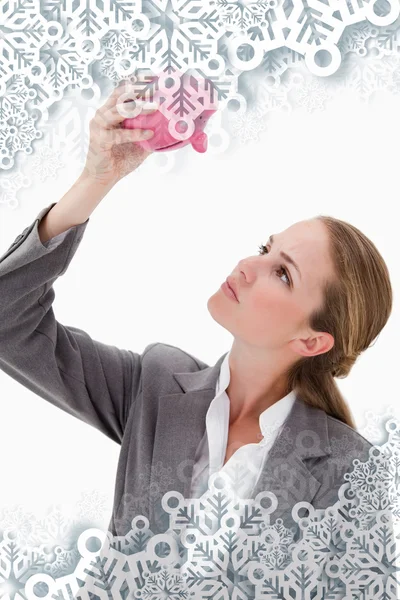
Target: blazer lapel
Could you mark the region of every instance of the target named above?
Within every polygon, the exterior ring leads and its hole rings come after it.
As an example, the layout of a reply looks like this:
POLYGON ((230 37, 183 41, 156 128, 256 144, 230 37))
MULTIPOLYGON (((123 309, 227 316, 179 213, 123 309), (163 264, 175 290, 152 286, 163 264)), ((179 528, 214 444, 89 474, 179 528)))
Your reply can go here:
MULTIPOLYGON (((297 395, 291 410, 271 448, 265 460, 261 474, 252 494, 252 498, 256 498, 257 494, 264 492, 273 492, 276 496, 277 504, 273 514, 273 519, 282 518, 283 522, 287 527, 291 527, 294 523, 291 515, 294 505, 299 502, 307 502, 311 504, 322 483, 313 476, 309 469, 314 462, 312 459, 325 456, 331 453, 327 423, 327 414, 322 410, 311 406, 306 403, 297 395)), ((299 516, 306 516, 303 512, 299 516)))
POLYGON ((183 392, 161 395, 159 399, 150 480, 150 489, 153 493, 149 508, 149 514, 150 526, 153 531, 165 531, 167 524, 161 501, 165 493, 171 490, 181 493, 184 498, 189 498, 195 454, 198 446, 206 430, 206 414, 211 402, 215 396, 215 389, 220 370, 220 366, 227 353, 218 359, 216 364, 194 372, 173 373, 173 377, 180 385, 183 392), (161 463, 164 467, 164 473, 167 468, 173 483, 166 477, 157 477, 157 468, 161 463))
MULTIPOLYGON (((215 389, 221 365, 227 353, 218 359, 216 364, 194 372, 173 373, 173 377, 180 385, 183 392, 161 395, 159 402, 152 462, 150 490, 155 490, 149 509, 149 517, 152 529, 164 531, 168 525, 161 502, 165 493, 171 490, 181 493, 184 498, 190 498, 190 488, 196 450, 206 430, 206 414, 211 402, 215 396, 215 389), (170 473, 173 483, 166 477, 157 477, 157 466, 161 463, 170 473)), ((260 493, 273 492, 277 498, 277 505, 273 512, 274 519, 279 517, 290 525, 291 511, 296 503, 302 501, 311 503, 321 484, 311 473, 307 465, 308 460, 331 453, 328 433, 326 412, 308 405, 297 395, 290 412, 279 434, 267 455, 260 477, 250 497, 254 498, 260 493)))

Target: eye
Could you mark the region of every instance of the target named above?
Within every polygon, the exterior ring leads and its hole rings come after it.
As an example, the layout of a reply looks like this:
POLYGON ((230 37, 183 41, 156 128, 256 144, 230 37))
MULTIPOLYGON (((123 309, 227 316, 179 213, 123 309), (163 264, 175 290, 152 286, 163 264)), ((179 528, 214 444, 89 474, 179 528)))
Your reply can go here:
MULTIPOLYGON (((287 284, 290 288, 291 286, 291 284, 290 279, 288 275, 287 269, 282 265, 280 265, 280 269, 277 270, 279 271, 283 271, 287 279, 286 286, 287 284)), ((268 253, 268 249, 265 245, 261 244, 260 246, 259 244, 259 255, 263 255, 267 253, 268 253)))

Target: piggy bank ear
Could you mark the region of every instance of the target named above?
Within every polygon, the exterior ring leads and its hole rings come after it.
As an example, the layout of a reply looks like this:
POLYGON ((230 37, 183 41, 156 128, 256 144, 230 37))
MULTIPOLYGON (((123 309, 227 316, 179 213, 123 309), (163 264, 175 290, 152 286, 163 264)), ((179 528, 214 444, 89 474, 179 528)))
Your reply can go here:
POLYGON ((191 143, 194 150, 200 153, 204 153, 207 149, 208 145, 208 138, 206 133, 202 132, 200 134, 192 138, 191 143))

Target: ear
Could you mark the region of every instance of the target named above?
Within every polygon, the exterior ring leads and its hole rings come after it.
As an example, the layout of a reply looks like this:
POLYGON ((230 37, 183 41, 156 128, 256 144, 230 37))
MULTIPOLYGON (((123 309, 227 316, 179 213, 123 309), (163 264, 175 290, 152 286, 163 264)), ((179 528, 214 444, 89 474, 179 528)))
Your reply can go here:
POLYGON ((332 335, 326 332, 312 332, 309 337, 303 339, 301 338, 295 338, 292 343, 292 347, 296 353, 308 357, 322 354, 329 351, 334 346, 334 339, 332 335))

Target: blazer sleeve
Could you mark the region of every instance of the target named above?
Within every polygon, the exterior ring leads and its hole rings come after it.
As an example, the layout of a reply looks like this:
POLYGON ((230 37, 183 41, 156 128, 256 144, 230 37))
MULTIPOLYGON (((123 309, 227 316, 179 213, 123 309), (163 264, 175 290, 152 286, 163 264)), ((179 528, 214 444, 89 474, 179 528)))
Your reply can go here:
POLYGON ((66 236, 68 232, 68 230, 63 232, 44 242, 43 243, 43 244, 46 248, 51 249, 57 247, 66 236))
POLYGON ((14 241, 0 259, 0 369, 34 393, 61 409, 94 427, 116 442, 121 443, 129 412, 140 390, 142 359, 147 350, 154 344, 147 346, 142 354, 96 341, 86 332, 78 328, 61 324, 55 317, 52 305, 55 295, 53 285, 57 278, 64 274, 77 250, 89 221, 74 226, 43 244, 38 234, 38 224, 55 203, 41 210, 36 218, 14 241))

